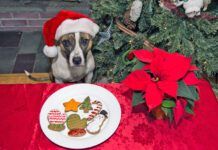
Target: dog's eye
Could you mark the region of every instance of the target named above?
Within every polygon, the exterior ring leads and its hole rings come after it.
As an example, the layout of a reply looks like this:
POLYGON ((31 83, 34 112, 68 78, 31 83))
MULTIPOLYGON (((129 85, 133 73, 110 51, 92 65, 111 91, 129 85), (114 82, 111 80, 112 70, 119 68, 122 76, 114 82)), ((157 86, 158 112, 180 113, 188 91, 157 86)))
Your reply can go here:
POLYGON ((80 41, 81 45, 86 46, 88 44, 89 40, 87 39, 81 39, 80 41))
POLYGON ((70 42, 69 40, 63 40, 62 43, 64 47, 69 47, 71 43, 70 42))

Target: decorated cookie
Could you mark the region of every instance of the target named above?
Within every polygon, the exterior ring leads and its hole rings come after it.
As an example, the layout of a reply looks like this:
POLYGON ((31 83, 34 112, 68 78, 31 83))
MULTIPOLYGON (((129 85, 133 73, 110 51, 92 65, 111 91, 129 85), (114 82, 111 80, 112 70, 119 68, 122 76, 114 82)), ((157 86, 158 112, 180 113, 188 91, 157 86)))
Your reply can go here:
POLYGON ((63 104, 65 108, 65 112, 73 111, 76 112, 78 111, 78 107, 81 103, 76 101, 75 99, 71 99, 70 101, 63 103, 63 104))
POLYGON ((65 129, 65 128, 64 124, 49 124, 48 127, 50 130, 57 131, 61 131, 65 129))
POLYGON ((85 118, 81 119, 79 115, 77 114, 71 114, 67 119, 66 123, 68 128, 71 130, 76 129, 85 129, 87 125, 87 119, 85 118))
POLYGON ((85 99, 81 104, 79 109, 82 110, 83 110, 84 113, 88 113, 90 109, 91 111, 93 109, 91 104, 90 101, 90 97, 89 96, 85 98, 85 99))
POLYGON ((100 132, 101 128, 105 121, 108 117, 107 115, 108 113, 104 110, 103 110, 99 113, 101 114, 99 114, 93 118, 93 120, 87 125, 86 129, 88 133, 93 134, 98 134, 100 132))
POLYGON ((93 119, 96 115, 98 115, 102 108, 102 103, 100 101, 94 100, 96 101, 92 102, 93 105, 97 105, 96 106, 90 114, 87 119, 89 121, 93 119))
POLYGON ((86 130, 84 129, 72 129, 74 130, 70 130, 68 133, 69 136, 76 137, 84 136, 86 134, 86 130))
POLYGON ((52 109, 48 114, 48 119, 49 123, 48 128, 51 130, 57 131, 61 131, 65 129, 64 122, 65 124, 66 118, 66 114, 64 113, 62 114, 59 110, 55 109, 52 109))

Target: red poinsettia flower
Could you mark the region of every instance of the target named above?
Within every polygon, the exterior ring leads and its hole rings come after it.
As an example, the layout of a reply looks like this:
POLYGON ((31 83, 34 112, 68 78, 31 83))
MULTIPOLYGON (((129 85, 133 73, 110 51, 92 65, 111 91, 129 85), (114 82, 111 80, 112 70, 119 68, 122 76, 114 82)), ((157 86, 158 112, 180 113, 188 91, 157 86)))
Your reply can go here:
MULTIPOLYGON (((145 68, 147 71, 150 67, 149 63, 153 60, 154 57, 155 59, 155 56, 162 57, 164 58, 170 55, 172 55, 172 53, 169 53, 162 49, 154 47, 152 52, 148 50, 143 49, 135 50, 134 50, 130 52, 128 58, 130 55, 132 60, 134 56, 139 60, 144 63, 148 63, 147 64, 145 67, 145 68)), ((200 70, 194 65, 192 65, 189 70, 189 71, 193 71, 200 70)), ((173 54, 175 54, 174 52, 173 54)))
POLYGON ((197 85, 199 82, 199 80, 196 76, 194 72, 189 72, 184 76, 183 80, 186 84, 188 86, 193 85, 197 85))
POLYGON ((162 57, 163 57, 163 58, 168 56, 169 55, 171 54, 169 53, 168 53, 164 50, 154 47, 152 52, 148 50, 142 49, 137 50, 133 50, 132 52, 135 56, 136 58, 142 62, 146 63, 150 63, 153 59, 155 56, 162 57))
MULTIPOLYGON (((160 57, 164 58, 169 56, 172 55, 171 53, 169 53, 162 49, 154 47, 153 50, 153 52, 147 50, 141 49, 137 50, 133 50, 131 53, 131 57, 133 60, 133 55, 139 60, 142 62, 147 63, 142 69, 145 70, 150 70, 150 62, 156 57, 160 57)), ((195 65, 191 65, 189 69, 189 72, 184 76, 184 80, 183 80, 186 84, 187 85, 196 85, 199 81, 194 72, 192 71, 196 71, 199 70, 195 65)), ((185 57, 177 53, 173 53, 174 56, 175 55, 179 55, 183 57, 185 57)), ((190 60, 191 62, 191 59, 190 60)))
POLYGON ((143 70, 137 70, 133 72, 129 75, 126 78, 123 82, 125 85, 133 90, 140 91, 144 92, 147 105, 149 109, 150 110, 160 105, 161 104, 165 94, 174 98, 178 97, 177 96, 178 84, 178 80, 182 79, 188 72, 191 67, 191 59, 184 57, 184 56, 177 53, 171 53, 171 54, 159 49, 155 48, 153 52, 149 52, 144 50, 138 50, 133 52, 136 57, 141 61, 144 62, 149 63, 149 70, 150 72, 148 73, 143 70), (144 56, 141 56, 139 52, 142 52, 140 53, 144 56))

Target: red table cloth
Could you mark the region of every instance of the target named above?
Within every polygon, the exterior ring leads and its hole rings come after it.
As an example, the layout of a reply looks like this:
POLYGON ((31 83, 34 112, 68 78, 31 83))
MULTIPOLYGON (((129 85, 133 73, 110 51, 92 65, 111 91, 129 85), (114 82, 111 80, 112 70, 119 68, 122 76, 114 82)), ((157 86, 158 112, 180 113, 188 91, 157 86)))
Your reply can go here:
MULTIPOLYGON (((208 82, 202 79, 199 85, 200 93, 200 101, 197 102, 195 109, 195 115, 185 117, 176 128, 169 125, 167 121, 152 119, 146 111, 143 105, 132 108, 131 105, 131 93, 129 92, 123 93, 121 84, 99 84, 113 93, 119 101, 122 111, 122 115, 120 125, 116 131, 108 140, 101 144, 92 148, 96 150, 105 149, 103 150, 123 149, 127 150, 136 149, 138 150, 143 149, 166 150, 170 149, 175 150, 184 150, 188 149, 195 150, 212 150, 218 149, 218 122, 217 118, 218 114, 218 104, 215 96, 208 82)), ((48 140, 40 128, 39 121, 39 114, 41 107, 49 95, 61 88, 70 84, 18 84, 16 85, 0 85, 0 149, 17 150, 22 149, 39 150, 44 149, 48 150, 50 149, 55 150, 64 149, 48 140)))

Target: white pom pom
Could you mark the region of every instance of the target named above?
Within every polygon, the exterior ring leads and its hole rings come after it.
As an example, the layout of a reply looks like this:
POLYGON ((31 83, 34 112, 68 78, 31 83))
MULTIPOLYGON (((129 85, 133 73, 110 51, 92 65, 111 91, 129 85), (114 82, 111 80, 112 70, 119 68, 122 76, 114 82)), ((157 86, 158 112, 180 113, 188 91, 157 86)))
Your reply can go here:
POLYGON ((56 56, 57 56, 58 51, 56 46, 49 46, 45 45, 43 51, 46 56, 52 58, 56 56))

